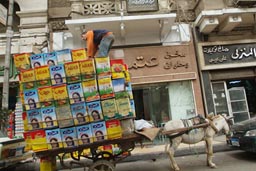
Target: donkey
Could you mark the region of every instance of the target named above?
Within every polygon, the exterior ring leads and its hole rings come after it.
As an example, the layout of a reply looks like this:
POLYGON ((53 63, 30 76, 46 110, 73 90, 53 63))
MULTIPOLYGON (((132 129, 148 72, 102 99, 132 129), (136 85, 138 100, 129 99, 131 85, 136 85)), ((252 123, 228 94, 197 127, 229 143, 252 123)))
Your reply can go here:
MULTIPOLYGON (((213 138, 215 134, 222 130, 224 130, 225 134, 228 134, 230 130, 227 118, 226 117, 219 114, 219 115, 208 117, 204 120, 209 123, 209 125, 205 127, 193 129, 188 131, 184 133, 184 132, 173 134, 167 134, 170 140, 170 145, 168 149, 166 145, 166 147, 172 166, 172 168, 176 171, 180 170, 180 169, 176 162, 174 158, 174 154, 180 143, 190 144, 194 144, 199 142, 201 141, 205 141, 206 146, 207 160, 207 165, 212 168, 216 168, 216 164, 212 162, 213 152, 213 138)), ((163 131, 168 131, 183 128, 185 128, 187 124, 187 126, 192 126, 194 122, 190 119, 186 120, 186 124, 184 124, 184 120, 174 120, 168 121, 165 125, 163 129, 163 131)))

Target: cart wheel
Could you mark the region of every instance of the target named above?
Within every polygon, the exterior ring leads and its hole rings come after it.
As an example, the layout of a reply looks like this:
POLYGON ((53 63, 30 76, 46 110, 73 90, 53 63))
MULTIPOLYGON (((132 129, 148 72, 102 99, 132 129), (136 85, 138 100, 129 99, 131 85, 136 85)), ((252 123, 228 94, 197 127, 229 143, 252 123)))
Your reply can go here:
POLYGON ((110 161, 104 160, 99 160, 95 162, 89 167, 89 171, 114 171, 115 167, 110 161))
POLYGON ((111 161, 109 160, 114 160, 114 158, 113 154, 109 153, 111 152, 104 151, 99 153, 98 153, 95 158, 94 161, 100 160, 104 159, 105 160, 111 161))

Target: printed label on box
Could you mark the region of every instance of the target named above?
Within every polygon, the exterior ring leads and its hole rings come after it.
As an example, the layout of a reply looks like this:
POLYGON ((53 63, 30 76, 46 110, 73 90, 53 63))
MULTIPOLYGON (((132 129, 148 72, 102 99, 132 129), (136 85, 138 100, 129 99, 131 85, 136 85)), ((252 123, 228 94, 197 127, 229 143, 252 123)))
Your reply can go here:
POLYGON ((45 64, 43 56, 43 54, 34 54, 30 56, 31 67, 34 68, 41 67, 39 66, 44 66, 45 64))
POLYGON ((91 126, 92 125, 89 124, 80 126, 75 127, 77 128, 78 139, 78 143, 79 145, 88 144, 93 142, 93 138, 91 126))
POLYGON ((12 57, 14 57, 14 63, 16 68, 21 71, 22 70, 31 68, 30 67, 30 62, 29 60, 30 54, 26 53, 22 53, 20 54, 16 54, 12 57))
POLYGON ((61 135, 63 142, 64 147, 73 147, 78 145, 77 137, 77 133, 75 127, 72 127, 68 128, 64 128, 60 129, 61 131, 61 135))
POLYGON ((65 63, 66 62, 71 62, 72 60, 71 50, 69 49, 64 49, 62 50, 56 51, 57 59, 58 63, 61 64, 65 63))
POLYGON ((99 91, 100 95, 110 94, 113 93, 113 89, 112 82, 110 77, 106 77, 108 78, 102 78, 98 79, 99 91))
POLYGON ((66 83, 66 79, 64 65, 62 64, 61 64, 54 66, 50 66, 50 73, 52 84, 53 85, 66 83))
POLYGON ((109 139, 121 138, 122 136, 122 132, 121 125, 119 120, 108 120, 110 121, 106 121, 106 125, 108 138, 109 139))
POLYGON ((83 91, 81 83, 77 83, 75 84, 71 84, 67 86, 68 90, 68 95, 70 100, 70 104, 78 103, 83 102, 84 102, 83 93, 83 91))
POLYGON ((47 87, 42 87, 38 88, 39 100, 41 103, 42 104, 45 106, 49 106, 53 105, 53 99, 54 101, 53 97, 52 88, 51 86, 45 86, 47 87))
POLYGON ((41 113, 43 121, 43 128, 49 128, 53 127, 58 126, 56 114, 55 109, 55 107, 44 107, 46 108, 41 108, 41 113))
POLYGON ((30 90, 24 90, 24 95, 25 109, 28 110, 39 108, 40 106, 38 95, 37 89, 32 89, 30 90))
POLYGON ((125 79, 121 78, 122 79, 118 79, 112 80, 112 84, 113 86, 114 92, 118 92, 125 91, 125 79))
POLYGON ((59 126, 60 128, 64 127, 73 126, 74 124, 74 122, 71 114, 70 105, 62 105, 64 106, 59 106, 55 108, 58 121, 59 126))
POLYGON ((42 118, 41 114, 40 109, 33 109, 35 110, 31 110, 27 111, 28 123, 28 128, 29 130, 33 130, 42 128, 42 118))
POLYGON ((67 80, 68 83, 72 83, 81 81, 80 70, 79 62, 68 62, 70 63, 66 63, 64 64, 65 68, 65 69, 67 80))
POLYGON ((102 110, 101 106, 100 101, 93 101, 95 102, 91 102, 87 103, 87 105, 88 113, 90 117, 90 121, 98 121, 103 119, 102 110))
POLYGON ((85 49, 73 49, 72 51, 72 55, 73 61, 79 61, 87 59, 87 57, 85 49))
POLYGON ((130 99, 128 98, 119 98, 121 99, 116 99, 117 109, 118 109, 118 113, 123 116, 127 116, 132 114, 131 112, 130 99))
POLYGON ((33 69, 28 69, 30 70, 25 70, 21 71, 21 78, 20 76, 21 82, 23 89, 31 89, 35 88, 35 74, 33 69))
POLYGON ((91 80, 90 80, 82 82, 83 89, 85 100, 86 98, 86 102, 88 102, 98 100, 100 99, 100 96, 99 96, 97 83, 95 79, 91 80))
POLYGON ((51 85, 51 81, 49 67, 47 66, 41 66, 43 67, 39 67, 35 68, 35 74, 38 86, 42 86, 51 85))
POLYGON ((95 77, 96 72, 95 69, 94 60, 92 59, 87 59, 89 60, 84 60, 79 62, 80 66, 80 69, 83 80, 94 79, 95 77))
POLYGON ((99 121, 101 122, 91 123, 92 127, 92 131, 94 140, 95 142, 98 141, 106 140, 107 138, 107 133, 105 121, 99 121))
POLYGON ((106 75, 110 74, 110 62, 109 57, 102 57, 100 58, 95 58, 96 69, 96 73, 99 75, 106 75))
POLYGON ((44 54, 44 58, 45 64, 49 66, 56 65, 58 64, 57 60, 57 56, 56 52, 49 52, 51 53, 46 53, 44 54))
POLYGON ((61 84, 63 85, 56 86, 52 86, 52 91, 54 100, 65 99, 69 98, 68 97, 68 94, 66 84, 61 84))
POLYGON ((85 103, 78 103, 76 104, 72 104, 71 107, 71 112, 73 116, 75 124, 75 125, 87 123, 89 122, 89 117, 87 112, 85 103))
POLYGON ((109 99, 101 101, 103 114, 104 118, 107 119, 114 118, 117 112, 117 108, 116 104, 115 99, 109 99))
POLYGON ((48 145, 48 149, 52 149, 61 148, 63 147, 63 145, 61 137, 60 129, 58 127, 57 129, 47 130, 46 131, 46 136, 48 145))
POLYGON ((32 149, 34 152, 46 150, 48 149, 47 141, 46 137, 45 130, 35 130, 30 132, 32 145, 32 149))

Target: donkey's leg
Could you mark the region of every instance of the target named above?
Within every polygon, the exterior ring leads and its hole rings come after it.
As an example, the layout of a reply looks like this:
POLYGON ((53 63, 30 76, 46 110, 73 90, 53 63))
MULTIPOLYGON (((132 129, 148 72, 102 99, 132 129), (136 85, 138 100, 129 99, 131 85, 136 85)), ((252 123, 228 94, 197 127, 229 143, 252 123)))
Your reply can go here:
POLYGON ((175 152, 182 140, 182 137, 176 137, 178 138, 170 139, 170 144, 171 142, 170 147, 168 153, 171 163, 171 167, 176 171, 179 171, 180 169, 177 164, 174 158, 174 154, 175 152))
POLYGON ((211 167, 212 168, 216 168, 216 164, 212 162, 213 154, 213 139, 214 138, 210 137, 205 139, 206 145, 207 160, 207 165, 211 167))

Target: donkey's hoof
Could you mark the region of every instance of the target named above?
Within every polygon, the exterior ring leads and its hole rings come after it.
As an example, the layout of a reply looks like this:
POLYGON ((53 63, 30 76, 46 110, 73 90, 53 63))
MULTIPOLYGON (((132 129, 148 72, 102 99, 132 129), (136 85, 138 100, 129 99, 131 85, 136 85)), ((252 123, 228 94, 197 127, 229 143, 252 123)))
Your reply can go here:
POLYGON ((216 169, 218 167, 214 164, 210 165, 210 168, 216 169))

